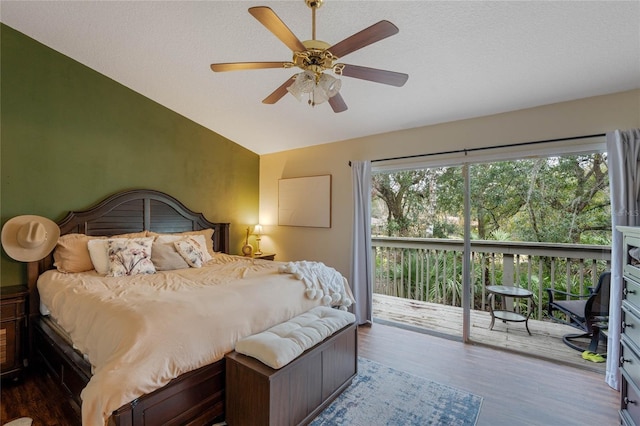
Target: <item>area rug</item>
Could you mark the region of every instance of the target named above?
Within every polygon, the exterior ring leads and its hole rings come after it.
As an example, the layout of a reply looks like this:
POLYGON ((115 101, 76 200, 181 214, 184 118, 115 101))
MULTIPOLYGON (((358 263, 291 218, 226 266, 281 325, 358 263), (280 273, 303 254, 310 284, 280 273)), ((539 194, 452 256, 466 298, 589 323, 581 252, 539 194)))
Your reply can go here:
POLYGON ((353 382, 341 395, 309 425, 314 426, 334 426, 339 425, 352 426, 413 425, 417 426, 434 425, 449 425, 472 426, 476 424, 482 402, 482 397, 391 368, 365 358, 359 357, 358 373, 353 382))

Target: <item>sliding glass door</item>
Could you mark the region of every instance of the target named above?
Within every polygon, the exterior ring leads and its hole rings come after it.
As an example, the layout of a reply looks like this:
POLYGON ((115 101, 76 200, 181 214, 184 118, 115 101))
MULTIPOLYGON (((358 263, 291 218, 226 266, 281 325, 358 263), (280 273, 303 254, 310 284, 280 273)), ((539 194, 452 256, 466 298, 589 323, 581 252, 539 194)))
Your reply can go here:
POLYGON ((490 311, 507 310, 518 314, 507 318, 546 320, 547 288, 583 293, 596 282, 599 274, 608 267, 610 252, 611 218, 606 154, 599 152, 471 162, 467 164, 409 168, 399 171, 373 170, 372 243, 375 258, 374 293, 380 295, 377 315, 392 321, 407 322, 436 333, 459 336, 466 340, 484 340, 509 333, 527 333, 528 322, 495 320, 490 335, 485 333, 492 325, 490 311), (514 287, 521 298, 503 298, 495 286, 514 287), (440 315, 428 316, 435 309, 441 309, 440 315))

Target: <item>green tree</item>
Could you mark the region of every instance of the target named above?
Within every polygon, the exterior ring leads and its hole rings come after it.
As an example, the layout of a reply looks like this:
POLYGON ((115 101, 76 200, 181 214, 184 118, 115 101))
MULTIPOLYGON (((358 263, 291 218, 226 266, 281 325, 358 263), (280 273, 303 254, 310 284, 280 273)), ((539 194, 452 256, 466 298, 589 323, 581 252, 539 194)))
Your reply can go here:
MULTIPOLYGON (((609 244, 611 230, 608 173, 605 154, 594 154, 473 164, 470 168, 472 234, 479 239, 493 239, 497 236, 517 241, 609 244)), ((375 174, 373 178, 373 196, 383 201, 386 208, 386 234, 390 236, 432 236, 440 238, 460 237, 462 233, 463 203, 463 183, 462 167, 445 167, 420 170, 375 174)))
POLYGON ((377 197, 384 201, 387 208, 387 222, 386 231, 388 236, 413 236, 412 225, 419 224, 418 218, 424 211, 430 196, 429 186, 431 173, 427 170, 402 171, 404 172, 373 174, 372 180, 373 197, 377 197))
POLYGON ((611 230, 609 186, 606 158, 602 153, 595 154, 553 158, 536 160, 536 165, 530 178, 530 185, 527 195, 525 207, 518 215, 514 215, 512 222, 512 232, 519 240, 547 242, 608 244, 610 240, 609 235, 611 230))

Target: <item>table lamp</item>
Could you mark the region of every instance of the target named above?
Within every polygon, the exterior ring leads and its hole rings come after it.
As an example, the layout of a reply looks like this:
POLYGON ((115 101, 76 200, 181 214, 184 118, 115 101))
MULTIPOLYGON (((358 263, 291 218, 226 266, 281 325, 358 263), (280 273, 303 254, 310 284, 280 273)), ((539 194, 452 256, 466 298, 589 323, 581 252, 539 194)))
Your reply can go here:
POLYGON ((260 248, 260 245, 261 235, 263 231, 262 227, 260 224, 256 224, 254 228, 254 233, 256 236, 256 251, 253 253, 256 255, 261 255, 263 254, 260 248))

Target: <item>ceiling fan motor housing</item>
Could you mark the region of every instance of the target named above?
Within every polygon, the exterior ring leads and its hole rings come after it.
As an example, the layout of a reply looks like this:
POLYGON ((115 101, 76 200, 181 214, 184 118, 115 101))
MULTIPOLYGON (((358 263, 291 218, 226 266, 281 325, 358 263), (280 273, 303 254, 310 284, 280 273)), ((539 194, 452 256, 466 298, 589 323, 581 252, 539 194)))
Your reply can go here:
POLYGON ((317 74, 333 68, 335 60, 339 59, 326 49, 331 46, 327 43, 319 40, 308 40, 303 42, 303 44, 307 49, 302 52, 294 52, 293 57, 293 63, 298 67, 304 70, 308 70, 317 74))

